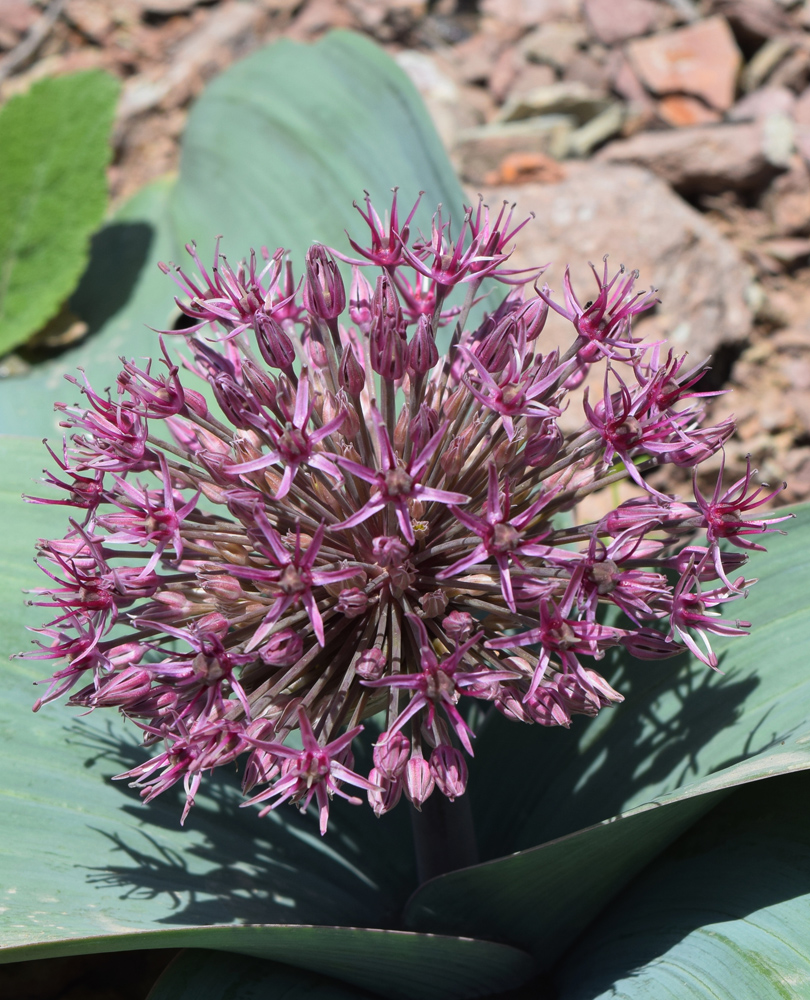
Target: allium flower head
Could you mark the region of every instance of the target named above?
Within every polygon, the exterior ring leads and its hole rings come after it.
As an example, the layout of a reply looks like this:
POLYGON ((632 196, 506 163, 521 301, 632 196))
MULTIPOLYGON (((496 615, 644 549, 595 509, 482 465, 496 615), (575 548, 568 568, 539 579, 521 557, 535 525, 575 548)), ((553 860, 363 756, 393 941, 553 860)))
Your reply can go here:
POLYGON ((186 792, 185 818, 205 772, 244 757, 244 792, 265 812, 284 802, 317 806, 323 833, 334 794, 357 804, 361 792, 379 816, 405 796, 418 808, 431 795, 462 796, 476 742, 468 706, 477 701, 515 721, 568 726, 574 714, 591 715, 623 699, 595 669, 606 650, 617 645, 652 661, 689 648, 715 668, 709 635, 741 635, 748 624, 723 621, 710 608, 743 595, 751 581, 730 579, 745 557, 720 550, 722 539, 747 549, 780 518, 755 518, 752 509, 775 494, 751 489, 751 471, 730 489, 684 502, 648 486, 644 473, 665 462, 692 466, 721 448, 733 425, 703 428, 697 369, 634 338, 630 323, 654 299, 633 292, 635 274, 596 272, 596 295, 582 306, 566 271, 563 307, 529 274, 507 268, 512 212, 468 211, 456 239, 439 211, 427 237, 412 234, 413 211, 400 223, 396 197, 384 222, 366 199, 369 242, 354 241, 349 293, 334 252, 317 244, 308 252, 300 284, 282 250, 231 267, 217 251, 210 271, 189 245, 196 274, 163 265, 180 286, 179 306, 192 322, 181 334, 165 331, 158 364, 125 361, 115 389, 101 394, 84 382, 84 405, 58 405, 67 435, 45 482, 61 491, 59 499, 31 499, 75 508, 64 539, 39 542, 42 567, 49 579, 36 602, 54 613, 28 657, 54 662, 55 670, 35 708, 67 693, 70 704, 86 710, 113 706, 141 729, 154 756, 125 774, 147 801, 180 781, 186 792), (582 498, 625 477, 646 492, 592 523, 571 525, 570 513, 582 498), (474 330, 465 323, 484 277, 506 282, 509 291, 474 330), (382 715, 370 775, 356 773, 351 745, 371 716, 382 715), (601 398, 569 396, 595 364, 604 366, 601 398), (568 343, 546 344, 549 305, 571 323, 568 343), (558 419, 569 405, 583 412, 578 431, 563 431, 558 419), (449 326, 449 352, 440 357, 436 333, 449 326), (446 302, 455 285, 468 291, 462 306, 446 302), (620 612, 606 625, 602 613, 612 605, 620 612), (181 341, 178 362, 164 345, 181 341))

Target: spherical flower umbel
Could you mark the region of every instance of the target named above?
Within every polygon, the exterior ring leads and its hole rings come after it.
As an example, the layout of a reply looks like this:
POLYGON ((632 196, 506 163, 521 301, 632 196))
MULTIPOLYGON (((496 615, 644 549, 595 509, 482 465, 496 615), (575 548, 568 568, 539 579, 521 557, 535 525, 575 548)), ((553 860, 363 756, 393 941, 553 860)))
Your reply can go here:
POLYGON ((721 541, 747 549, 780 518, 758 519, 752 509, 776 494, 751 488, 751 471, 732 488, 684 501, 649 486, 644 473, 666 462, 691 467, 721 449, 734 425, 703 427, 697 368, 634 337, 631 322, 654 298, 634 291, 635 274, 593 271, 598 288, 583 307, 565 276, 565 306, 557 306, 537 275, 508 268, 511 212, 468 211, 458 238, 437 212, 429 238, 411 236, 412 211, 400 227, 396 197, 385 223, 366 201, 370 245, 352 240, 357 259, 314 245, 298 285, 282 249, 232 268, 217 250, 210 272, 189 245, 197 275, 163 265, 182 290, 177 302, 191 323, 183 332, 165 331, 159 365, 126 361, 114 389, 102 394, 83 384, 84 405, 58 405, 68 435, 46 480, 60 497, 31 499, 75 508, 64 539, 39 542, 42 567, 49 578, 36 603, 54 612, 28 656, 56 666, 35 708, 64 695, 80 709, 115 708, 141 729, 152 758, 124 774, 147 801, 180 781, 186 790, 185 818, 205 772, 244 757, 244 791, 265 812, 284 802, 317 806, 323 834, 334 794, 357 804, 362 793, 379 816, 406 795, 418 809, 430 795, 462 796, 476 741, 468 706, 476 702, 515 721, 563 726, 623 699, 594 668, 611 646, 654 661, 688 648, 716 668, 709 635, 741 635, 749 625, 717 618, 716 606, 741 597, 752 581, 736 575, 746 555, 721 549, 721 541), (572 524, 570 515, 582 498, 626 477, 645 492, 592 523, 572 524), (509 291, 474 330, 465 325, 483 278, 504 281, 509 291), (383 714, 369 775, 357 774, 351 747, 368 718, 383 714), (547 346, 543 333, 550 305, 571 323, 569 343, 547 346), (570 396, 596 364, 604 367, 602 398, 570 396), (563 430, 559 418, 569 405, 582 411, 578 430, 563 430), (170 335, 187 348, 176 363, 165 346, 170 335), (354 268, 348 294, 335 256, 354 268), (440 358, 435 335, 447 327, 449 351, 440 358), (463 306, 447 304, 456 285, 468 290, 463 306))

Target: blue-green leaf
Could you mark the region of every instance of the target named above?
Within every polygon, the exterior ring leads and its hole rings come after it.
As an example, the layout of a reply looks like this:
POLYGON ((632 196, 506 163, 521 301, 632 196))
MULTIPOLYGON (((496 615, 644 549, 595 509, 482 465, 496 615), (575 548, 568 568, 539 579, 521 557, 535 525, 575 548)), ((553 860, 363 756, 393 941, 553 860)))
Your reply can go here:
MULTIPOLYGON (((634 685, 623 708, 603 713, 610 721, 565 738, 571 759, 558 757, 557 733, 510 725, 515 737, 511 748, 504 734, 495 745, 477 747, 476 764, 501 766, 497 781, 477 783, 479 817, 489 810, 490 844, 510 845, 522 797, 528 799, 533 834, 542 845, 433 880, 415 892, 406 914, 410 926, 450 933, 485 934, 529 948, 544 968, 550 966, 578 933, 638 871, 735 786, 810 766, 810 681, 805 650, 808 625, 808 571, 801 555, 810 541, 810 508, 804 507, 789 525, 789 536, 769 536, 769 553, 756 553, 750 567, 760 580, 746 603, 746 613, 755 624, 749 639, 717 643, 724 675, 711 675, 703 664, 687 663, 685 674, 651 686, 637 711, 643 713, 640 724, 632 719, 634 685), (573 834, 565 832, 583 816, 588 825, 573 834), (732 699, 732 712, 721 711, 723 694, 732 699), (567 778, 570 802, 565 799, 562 784, 567 778), (469 905, 471 899, 486 901, 482 906, 469 905), (526 732, 537 741, 529 748, 526 732), (619 805, 613 817, 607 809, 619 805), (551 744, 544 758, 543 743, 551 744)), ((646 663, 627 670, 635 677, 667 671, 667 665, 646 663)), ((525 825, 518 830, 519 841, 525 838, 525 825)))
POLYGON ((810 792, 810 777, 807 773, 774 779, 734 794, 647 870, 586 934, 558 969, 559 1000, 669 1000, 675 996, 680 1000, 794 1000, 810 996, 810 832, 807 803, 810 792))
MULTIPOLYGON (((328 838, 318 836, 316 819, 287 808, 262 820, 253 809, 240 809, 237 775, 218 772, 205 781, 184 829, 179 828, 180 802, 171 792, 146 807, 126 784, 108 779, 147 758, 131 729, 105 712, 72 718, 61 705, 49 705, 33 716, 34 680, 48 674, 47 663, 14 662, 4 665, 0 706, 0 961, 131 949, 193 947, 233 951, 317 970, 388 997, 470 997, 492 992, 504 982, 515 986, 532 974, 532 960, 516 949, 486 942, 382 930, 397 922, 404 893, 413 880, 405 811, 377 822, 369 809, 334 803, 328 838), (378 850, 383 839, 390 852, 378 850)), ((0 438, 0 519, 6 528, 0 558, 0 658, 27 646, 23 624, 40 624, 46 611, 23 607, 21 589, 42 583, 32 561, 34 539, 64 534, 65 508, 22 503, 20 493, 42 493, 33 481, 43 449, 39 442, 23 438, 0 438)))
POLYGON ((370 1000, 371 995, 320 976, 275 963, 240 955, 194 949, 183 951, 175 957, 152 988, 146 1000, 259 1000, 365 1000, 370 1000))

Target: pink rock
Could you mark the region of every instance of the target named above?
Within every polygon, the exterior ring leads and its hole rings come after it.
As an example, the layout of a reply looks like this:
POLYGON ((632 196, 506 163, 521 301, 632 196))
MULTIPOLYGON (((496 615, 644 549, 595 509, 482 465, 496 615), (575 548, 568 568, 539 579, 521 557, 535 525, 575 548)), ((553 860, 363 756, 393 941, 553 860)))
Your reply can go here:
POLYGON ((614 142, 600 150, 596 158, 604 162, 631 163, 646 167, 682 193, 716 193, 728 190, 752 190, 763 186, 779 170, 766 156, 766 135, 758 122, 701 126, 667 131, 638 133, 631 138, 614 142))
POLYGON ((613 45, 669 27, 675 20, 675 10, 653 0, 584 0, 584 11, 595 35, 604 45, 613 45))
POLYGON ((804 126, 810 126, 810 87, 801 94, 795 104, 793 111, 793 117, 797 124, 804 126))
POLYGON ((720 122, 722 117, 720 113, 709 107, 698 99, 689 95, 679 94, 666 95, 659 101, 657 107, 658 114, 661 119, 676 128, 720 122))
POLYGON ((742 62, 742 57, 726 21, 719 17, 713 17, 683 28, 648 38, 632 41, 628 46, 628 56, 639 76, 649 89, 658 94, 685 93, 699 97, 714 108, 725 111, 733 104, 737 78, 742 62))
POLYGON ((785 87, 765 87, 745 96, 734 105, 726 117, 732 121, 752 121, 759 120, 771 114, 792 115, 797 102, 795 95, 792 91, 785 87))
MULTIPOLYGON (((535 259, 553 262, 543 278, 559 294, 566 263, 570 263, 574 288, 586 298, 594 286, 587 260, 600 264, 604 254, 608 252, 611 272, 622 263, 641 272, 637 287, 642 290, 654 284, 662 301, 656 312, 635 324, 639 335, 666 338, 677 351, 688 350, 695 361, 715 352, 722 343, 739 343, 749 337, 752 319, 745 295, 752 275, 737 249, 719 234, 711 222, 671 191, 662 181, 640 168, 593 162, 566 162, 567 177, 558 183, 488 189, 483 192, 489 205, 516 200, 523 215, 533 211, 537 218, 523 230, 510 266, 520 267, 535 259)), ((546 333, 550 343, 559 328, 551 315, 546 333)))
POLYGON ((714 13, 724 16, 740 35, 746 36, 750 39, 761 41, 791 30, 792 26, 790 18, 778 0, 714 0, 711 8, 714 13))
POLYGON ((530 28, 555 19, 577 19, 581 0, 482 0, 480 10, 483 15, 494 18, 501 22, 526 28, 530 28))

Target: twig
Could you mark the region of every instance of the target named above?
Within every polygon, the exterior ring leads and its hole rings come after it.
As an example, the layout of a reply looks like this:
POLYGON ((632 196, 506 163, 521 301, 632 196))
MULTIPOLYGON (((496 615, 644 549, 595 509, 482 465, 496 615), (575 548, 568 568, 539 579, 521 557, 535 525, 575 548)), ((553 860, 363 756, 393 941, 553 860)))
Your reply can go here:
POLYGON ((0 62, 0 82, 13 73, 17 68, 25 63, 37 50, 47 37, 63 10, 66 0, 53 0, 42 15, 16 47, 9 52, 0 62))

